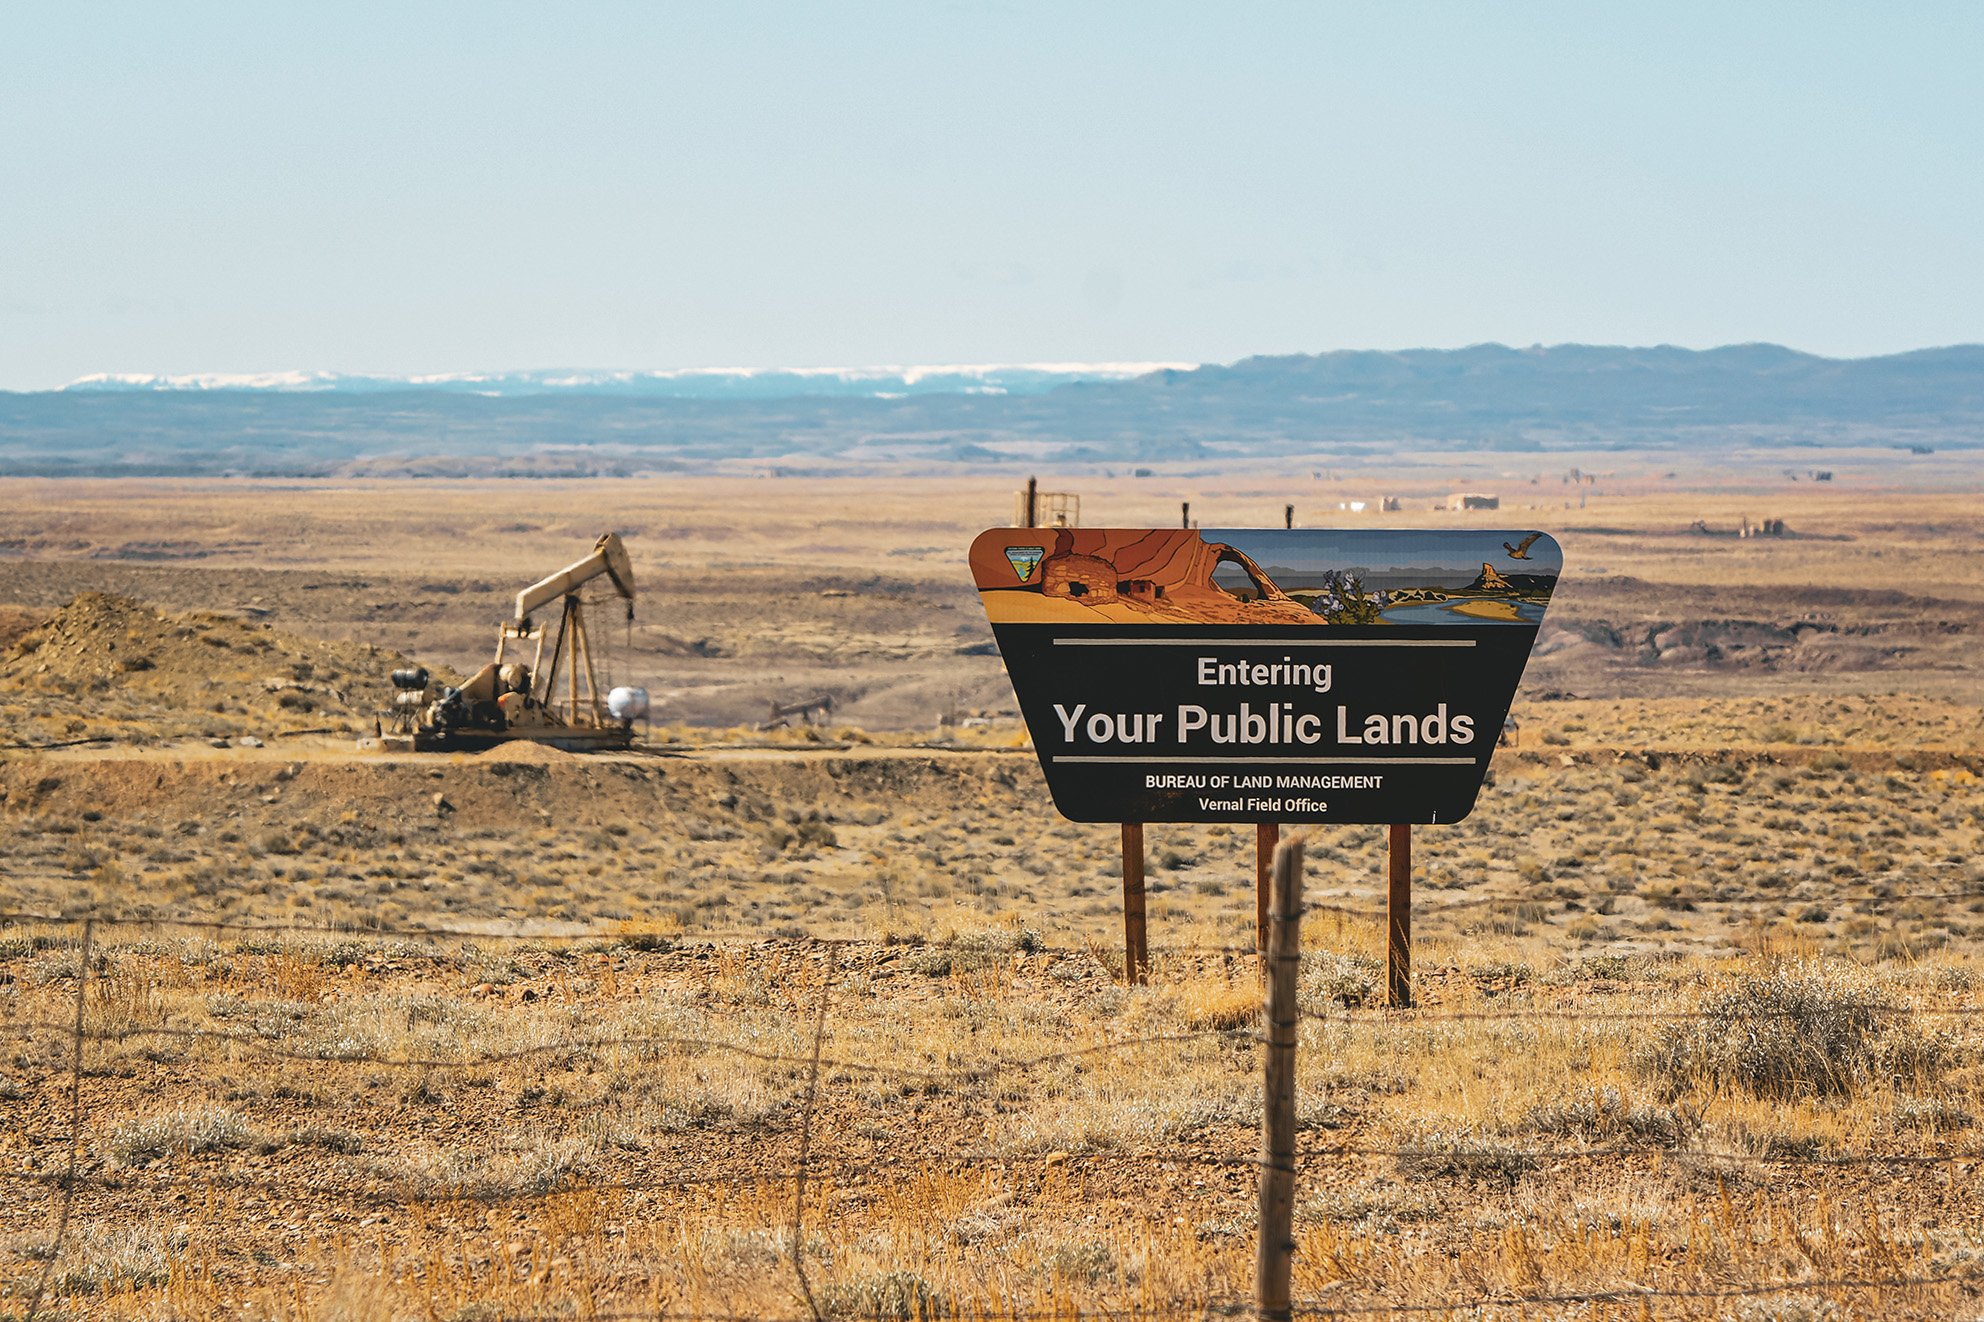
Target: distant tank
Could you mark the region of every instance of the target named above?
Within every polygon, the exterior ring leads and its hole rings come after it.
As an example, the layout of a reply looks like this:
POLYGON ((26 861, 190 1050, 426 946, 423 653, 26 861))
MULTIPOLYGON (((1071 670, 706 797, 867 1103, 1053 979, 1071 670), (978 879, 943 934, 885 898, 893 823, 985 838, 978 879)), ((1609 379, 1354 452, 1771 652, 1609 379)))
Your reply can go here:
POLYGON ((609 692, 606 705, 611 716, 625 724, 649 715, 650 703, 648 692, 642 687, 618 686, 609 692))

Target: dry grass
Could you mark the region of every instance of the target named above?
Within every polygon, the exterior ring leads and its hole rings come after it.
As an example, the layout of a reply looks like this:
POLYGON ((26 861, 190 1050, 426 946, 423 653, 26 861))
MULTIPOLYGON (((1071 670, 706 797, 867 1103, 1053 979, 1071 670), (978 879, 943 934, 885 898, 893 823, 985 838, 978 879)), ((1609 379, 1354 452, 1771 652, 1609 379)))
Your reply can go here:
MULTIPOLYGON (((94 1042, 84 1083, 86 1184, 59 1284, 63 1309, 105 1316, 427 1317, 729 1311, 796 1317, 790 1184, 824 953, 808 944, 217 942, 148 940, 99 948, 87 1009, 94 1042), (144 1036, 165 1026, 239 1034, 234 1040, 144 1036)), ((1349 1149, 1303 1162, 1298 1289, 1335 1305, 1632 1289, 1681 1290, 1836 1276, 1933 1274, 1976 1253, 1984 1205, 1956 1171, 1976 1160, 1970 1118, 1984 1111, 1984 1050, 1972 964, 1949 951, 1901 964, 1765 954, 1722 959, 1537 962, 1530 939, 1490 934, 1434 938, 1421 948, 1420 1012, 1374 1017, 1340 991, 1367 969, 1374 925, 1311 923, 1299 1096, 1303 1149, 1349 1149), (1727 1056, 1723 1043, 1781 1006, 1845 1023, 1820 1087, 1803 1055, 1727 1056), (1707 1013, 1665 1036, 1641 1019, 1552 1017, 1618 1011, 1707 1013), (1941 1164, 1806 1166, 1799 1159, 1886 1153, 1941 1164)), ((1008 1310, 1203 1309, 1247 1294, 1259 1081, 1252 958, 1158 950, 1148 989, 1110 982, 1086 949, 1048 948, 1023 927, 960 928, 945 945, 856 943, 835 957, 802 1251, 819 1296, 836 1315, 899 1317, 1008 1310)), ((66 1084, 61 1033, 33 1029, 9 1060, 11 1161, 28 1174, 60 1169, 66 1084)), ((53 932, 11 932, 2 985, 15 1023, 57 1023, 74 988, 74 949, 53 932)), ((1843 1316, 1946 1316, 1946 1293, 1834 1289, 1802 1294, 1843 1316)), ((49 1215, 53 1185, 27 1183, 6 1194, 22 1226, 49 1215)), ((14 1289, 32 1278, 44 1240, 16 1239, 14 1289)))
MULTIPOLYGON (((13 812, 0 821, 0 910, 419 929, 469 927, 497 933, 589 934, 637 947, 701 933, 850 937, 883 932, 935 942, 956 931, 1021 923, 1060 945, 1121 938, 1117 832, 1040 814, 1038 772, 1025 755, 913 755, 876 750, 835 762, 714 753, 668 762, 605 759, 522 769, 475 759, 158 762, 128 759, 0 758, 0 789, 13 812)), ((1984 924, 1977 866, 1984 788, 1972 772, 1865 749, 1807 754, 1728 746, 1653 752, 1626 742, 1503 755, 1471 818, 1417 832, 1422 940, 1486 933, 1529 938, 1536 958, 1722 957, 1773 950, 1909 959, 1965 944, 1984 924)), ((1158 939, 1189 931, 1226 944, 1251 939, 1252 835, 1219 826, 1152 828, 1147 887, 1158 939)), ((1383 832, 1354 827, 1316 834, 1311 897, 1322 906, 1367 911, 1382 892, 1383 832)), ((1348 964, 1317 974, 1305 993, 1321 1003, 1362 1004, 1376 985, 1372 966, 1348 964)), ((1702 720, 1739 720, 1741 703, 1695 703, 1702 720)), ((296 969, 294 999, 308 999, 317 971, 296 969)))

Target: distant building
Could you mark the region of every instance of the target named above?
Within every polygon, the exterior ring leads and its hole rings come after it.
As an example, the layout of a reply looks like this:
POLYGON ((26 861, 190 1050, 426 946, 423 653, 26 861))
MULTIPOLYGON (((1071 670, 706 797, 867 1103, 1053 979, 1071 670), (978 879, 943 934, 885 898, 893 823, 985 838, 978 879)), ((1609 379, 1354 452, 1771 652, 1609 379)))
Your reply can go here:
POLYGON ((1448 508, 1452 510, 1499 510, 1499 496, 1477 493, 1455 493, 1450 496, 1448 508))
POLYGON ((1370 502, 1363 500, 1346 500, 1339 502, 1338 507, 1339 511, 1362 512, 1370 507, 1370 502))

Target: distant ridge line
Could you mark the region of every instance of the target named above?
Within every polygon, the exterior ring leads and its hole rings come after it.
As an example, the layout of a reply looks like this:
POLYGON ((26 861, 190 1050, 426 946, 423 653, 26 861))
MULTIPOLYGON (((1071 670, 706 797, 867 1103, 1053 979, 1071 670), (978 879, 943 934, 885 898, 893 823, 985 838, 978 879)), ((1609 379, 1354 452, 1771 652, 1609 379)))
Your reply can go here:
POLYGON ((816 476, 1028 465, 1074 472, 1159 465, 1209 473, 1262 460, 1304 470, 1412 452, 1782 452, 1786 474, 1803 473, 1800 449, 1877 451, 1882 475, 1984 449, 1984 345, 1957 345, 1863 359, 1830 359, 1764 343, 1703 350, 1567 345, 1521 349, 1489 344, 1454 350, 1353 351, 1254 357, 1223 365, 1120 363, 602 373, 556 371, 407 378, 280 374, 275 377, 96 377, 59 391, 0 393, 0 476, 609 477, 656 473, 816 476))

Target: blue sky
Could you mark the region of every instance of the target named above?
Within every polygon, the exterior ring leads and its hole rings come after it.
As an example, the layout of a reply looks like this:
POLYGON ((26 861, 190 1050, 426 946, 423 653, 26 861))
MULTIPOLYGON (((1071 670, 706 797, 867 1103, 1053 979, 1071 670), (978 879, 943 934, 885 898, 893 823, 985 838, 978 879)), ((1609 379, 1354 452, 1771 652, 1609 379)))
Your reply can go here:
POLYGON ((1763 339, 1842 356, 1984 339, 1983 7, 1958 5, 1500 4, 209 5, 10 5, 0 16, 0 388, 46 388, 92 372, 369 372, 1084 361, 1222 361, 1252 353, 1501 342, 1718 343, 1763 339))

